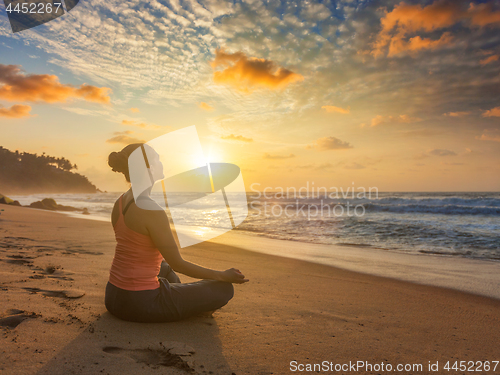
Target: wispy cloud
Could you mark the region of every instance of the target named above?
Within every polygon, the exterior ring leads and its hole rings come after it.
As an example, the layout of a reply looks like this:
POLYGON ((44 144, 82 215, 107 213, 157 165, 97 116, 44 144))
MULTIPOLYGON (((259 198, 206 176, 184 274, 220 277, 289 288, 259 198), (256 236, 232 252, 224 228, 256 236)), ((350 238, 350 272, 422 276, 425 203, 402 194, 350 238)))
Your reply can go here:
POLYGON ((133 108, 129 108, 129 110, 133 113, 140 113, 140 112, 139 108, 131 107, 133 108))
POLYGON ((445 116, 454 117, 462 117, 470 115, 472 113, 469 111, 461 111, 457 112, 450 112, 442 114, 445 116))
POLYGON ((326 137, 320 138, 310 145, 306 146, 307 149, 315 148, 322 151, 331 150, 336 150, 349 149, 354 147, 348 142, 343 141, 335 137, 326 137))
POLYGON ((428 150, 428 154, 434 156, 455 156, 458 154, 455 152, 450 150, 444 149, 434 149, 429 151, 428 150))
MULTIPOLYGON (((69 106, 65 106, 61 108, 69 112, 75 113, 79 115, 86 116, 96 116, 107 117, 111 115, 113 111, 98 109, 92 109, 82 108, 69 106)), ((105 108, 108 109, 109 107, 105 108)))
POLYGON ((444 32, 439 39, 435 40, 428 38, 423 38, 419 36, 411 37, 408 41, 400 40, 391 42, 391 46, 388 55, 389 57, 393 56, 398 55, 405 52, 415 53, 421 50, 426 50, 428 49, 433 50, 449 44, 454 40, 450 32, 444 32))
POLYGON ((204 102, 200 102, 198 105, 198 107, 206 111, 214 111, 214 107, 204 102))
POLYGON ((135 137, 129 136, 135 132, 131 131, 124 131, 122 132, 114 132, 114 137, 112 137, 106 140, 107 143, 116 144, 124 144, 141 143, 145 143, 145 140, 139 139, 135 137))
POLYGON ((363 169, 367 168, 363 165, 356 162, 351 162, 353 163, 349 163, 344 166, 345 169, 363 169))
POLYGON ((379 126, 385 124, 405 124, 422 121, 422 119, 420 118, 415 117, 411 117, 407 115, 391 116, 384 116, 378 115, 371 120, 371 125, 369 126, 374 127, 379 126))
POLYGON ((221 136, 221 139, 226 140, 236 141, 245 142, 253 142, 253 140, 252 138, 248 138, 241 135, 237 135, 231 134, 227 136, 221 136))
MULTIPOLYGON (((65 76, 58 76, 64 84, 81 80, 97 87, 113 87, 113 103, 122 98, 126 109, 142 100, 148 104, 187 109, 207 99, 220 115, 207 118, 208 129, 219 136, 248 132, 247 137, 277 141, 270 134, 285 134, 279 141, 297 144, 296 131, 287 132, 287 125, 301 121, 326 104, 336 104, 345 111, 348 103, 354 109, 349 115, 333 112, 333 116, 346 122, 342 133, 357 146, 358 135, 347 128, 349 121, 366 122, 366 128, 377 114, 396 114, 392 120, 385 115, 375 129, 387 124, 405 124, 405 119, 394 119, 405 113, 414 118, 425 118, 429 129, 445 132, 451 117, 437 117, 451 110, 475 113, 494 107, 500 84, 496 61, 482 66, 479 62, 499 52, 492 42, 498 32, 495 20, 497 9, 476 4, 469 11, 470 1, 457 1, 461 13, 476 14, 475 19, 455 17, 447 2, 441 12, 435 1, 396 1, 382 0, 375 2, 340 1, 336 2, 228 2, 210 1, 150 2, 142 0, 130 2, 88 0, 79 4, 68 17, 63 17, 22 35, 23 41, 49 56, 48 65, 64 67, 65 76), (214 83, 214 69, 209 64, 217 58, 217 49, 222 45, 227 55, 242 54, 246 63, 255 58, 274 63, 273 75, 281 68, 303 76, 303 81, 285 85, 282 91, 255 83, 249 96, 231 84, 214 83), (382 30, 386 30, 387 43, 381 47, 380 57, 388 55, 392 38, 401 36, 405 50, 388 58, 372 59, 370 53, 382 30), (411 50, 411 45, 419 46, 427 40, 438 41, 448 32, 453 39, 451 43, 411 50), (394 12, 401 5, 414 9, 416 13, 394 12), (383 25, 391 16, 394 22, 391 30, 383 25), (369 51, 367 55, 358 55, 357 51, 369 51), (446 17, 452 18, 447 27, 446 17), (127 106, 127 100, 135 101, 127 106)), ((11 34, 6 18, 0 18, 0 34, 9 45, 21 36, 11 34)), ((119 124, 124 119, 133 120, 133 111, 130 118, 122 113, 110 113, 107 120, 119 124)), ((479 130, 489 127, 493 118, 477 118, 479 130)), ((238 60, 219 65, 215 70, 221 72, 242 62, 238 60)), ((406 130, 409 137, 414 126, 394 126, 399 135, 406 130)), ((330 116, 324 115, 312 127, 326 126, 330 116)), ((136 123, 149 123, 145 117, 136 123)), ((422 136, 431 134, 421 130, 422 136)))
POLYGON ((491 141, 500 142, 500 130, 498 129, 486 129, 482 132, 484 133, 480 136, 477 136, 476 139, 484 141, 491 141))
POLYGON ((413 156, 413 159, 420 160, 433 156, 444 157, 451 156, 455 156, 459 155, 455 152, 450 150, 444 149, 432 149, 425 152, 420 153, 413 156))
MULTIPOLYGON (((76 75, 90 78, 93 82, 126 91, 130 97, 136 95, 149 104, 159 104, 178 107, 198 103, 206 97, 213 98, 213 103, 220 102, 239 117, 252 122, 264 112, 277 112, 276 123, 280 121, 280 115, 298 115, 308 108, 320 107, 338 94, 347 95, 353 106, 361 98, 370 97, 373 108, 377 108, 387 95, 405 87, 412 87, 411 91, 398 91, 400 99, 407 99, 424 88, 434 93, 417 102, 424 107, 427 100, 434 106, 462 95, 461 87, 474 87, 474 94, 488 95, 484 86, 492 83, 484 79, 477 80, 470 69, 465 73, 459 66, 466 61, 443 54, 437 65, 430 60, 391 64, 389 72, 383 61, 374 66, 360 66, 356 51, 371 49, 369 43, 380 30, 381 20, 377 8, 387 6, 391 10, 394 4, 386 0, 374 3, 368 2, 361 6, 354 2, 325 3, 303 2, 281 2, 278 8, 271 3, 247 2, 187 1, 171 3, 138 1, 125 3, 113 0, 104 3, 90 0, 73 9, 70 17, 63 17, 22 36, 25 41, 51 54, 50 63, 63 66, 76 75), (218 85, 213 82, 213 70, 207 62, 214 61, 214 53, 222 45, 229 51, 241 51, 249 60, 251 56, 272 62, 293 72, 304 75, 304 81, 299 85, 287 85, 285 90, 256 90, 253 95, 243 95, 231 85, 218 85), (440 74, 429 80, 428 71, 440 69, 440 74), (461 86, 451 92, 447 88, 452 84, 461 86), (260 107, 261 113, 251 110, 260 107)), ((489 35, 474 35, 477 48, 489 48, 489 35)), ((455 48, 470 45, 469 36, 454 34, 455 48)), ((2 19, 0 24, 7 29, 9 25, 2 19)), ((439 30, 431 39, 438 39, 441 34, 439 30)), ((388 35, 392 36, 398 29, 394 28, 388 35)), ((475 62, 479 66, 479 59, 471 55, 475 62)), ((467 11, 468 1, 463 11, 467 11)))
POLYGON ((327 105, 320 107, 326 111, 326 112, 330 113, 334 113, 349 114, 350 112, 350 107, 347 107, 346 109, 339 107, 327 105))
POLYGON ((17 119, 25 117, 30 117, 31 106, 16 104, 18 105, 14 105, 9 108, 4 108, 4 107, 0 105, 0 117, 4 117, 8 118, 17 119))
POLYGON ((480 59, 480 64, 483 65, 483 66, 488 64, 499 60, 500 56, 498 55, 493 55, 481 60, 480 59))
POLYGON ((11 101, 40 102, 50 103, 65 102, 69 99, 74 98, 79 98, 87 101, 101 103, 109 103, 110 99, 109 95, 110 89, 105 87, 98 87, 84 84, 78 87, 60 83, 58 77, 54 75, 42 74, 32 74, 26 75, 22 73, 20 67, 15 65, 0 65, 0 99, 11 101))

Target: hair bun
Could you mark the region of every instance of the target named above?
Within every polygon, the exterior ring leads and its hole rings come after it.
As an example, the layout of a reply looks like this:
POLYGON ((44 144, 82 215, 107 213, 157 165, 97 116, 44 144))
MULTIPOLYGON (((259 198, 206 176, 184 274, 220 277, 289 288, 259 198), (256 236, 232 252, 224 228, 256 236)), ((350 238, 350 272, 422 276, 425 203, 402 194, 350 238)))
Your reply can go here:
POLYGON ((128 159, 126 155, 125 155, 121 152, 113 152, 109 155, 108 160, 108 164, 112 169, 113 171, 123 173, 128 172, 128 159))
POLYGON ((115 172, 123 173, 127 181, 130 182, 129 170, 128 165, 128 159, 132 152, 142 145, 142 143, 134 143, 136 144, 131 144, 125 147, 119 152, 113 152, 109 155, 108 160, 108 164, 112 169, 115 172))

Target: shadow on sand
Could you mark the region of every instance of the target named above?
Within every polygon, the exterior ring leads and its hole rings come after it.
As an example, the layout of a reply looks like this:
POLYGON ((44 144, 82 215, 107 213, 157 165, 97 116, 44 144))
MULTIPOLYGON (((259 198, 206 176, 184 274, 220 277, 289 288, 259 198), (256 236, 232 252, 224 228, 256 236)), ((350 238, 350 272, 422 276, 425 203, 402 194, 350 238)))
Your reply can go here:
POLYGON ((232 372, 222 353, 222 346, 219 337, 219 329, 216 318, 208 317, 195 317, 178 322, 170 323, 138 323, 126 322, 118 319, 106 312, 98 319, 90 324, 78 337, 63 348, 47 363, 36 374, 50 374, 156 374, 160 373, 177 374, 204 374, 231 375, 232 372))

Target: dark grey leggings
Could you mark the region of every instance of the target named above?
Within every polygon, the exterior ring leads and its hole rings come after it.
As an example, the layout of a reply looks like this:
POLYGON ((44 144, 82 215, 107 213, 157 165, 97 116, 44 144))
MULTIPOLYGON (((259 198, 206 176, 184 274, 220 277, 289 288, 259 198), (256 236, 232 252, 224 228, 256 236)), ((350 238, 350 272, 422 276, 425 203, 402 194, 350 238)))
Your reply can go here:
POLYGON ((167 263, 163 262, 158 277, 161 286, 155 290, 130 291, 119 288, 108 282, 105 294, 105 306, 110 313, 123 320, 137 322, 167 322, 180 320, 200 313, 214 310, 226 305, 233 296, 234 290, 231 283, 211 280, 203 280, 196 282, 182 284, 177 276, 167 263))

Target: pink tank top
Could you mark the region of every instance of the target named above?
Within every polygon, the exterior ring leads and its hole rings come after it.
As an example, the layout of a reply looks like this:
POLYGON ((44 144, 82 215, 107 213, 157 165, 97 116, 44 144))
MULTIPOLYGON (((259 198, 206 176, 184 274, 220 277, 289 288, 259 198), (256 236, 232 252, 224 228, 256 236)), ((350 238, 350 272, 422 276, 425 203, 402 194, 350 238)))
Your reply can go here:
POLYGON ((110 272, 109 282, 119 288, 132 291, 149 290, 156 289, 160 286, 157 278, 163 257, 154 244, 150 236, 139 233, 128 228, 124 220, 122 205, 123 194, 119 199, 119 217, 114 227, 115 236, 117 243, 115 253, 110 272))

